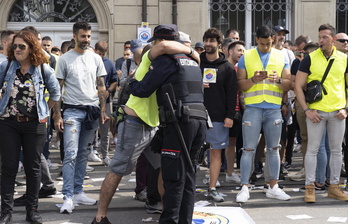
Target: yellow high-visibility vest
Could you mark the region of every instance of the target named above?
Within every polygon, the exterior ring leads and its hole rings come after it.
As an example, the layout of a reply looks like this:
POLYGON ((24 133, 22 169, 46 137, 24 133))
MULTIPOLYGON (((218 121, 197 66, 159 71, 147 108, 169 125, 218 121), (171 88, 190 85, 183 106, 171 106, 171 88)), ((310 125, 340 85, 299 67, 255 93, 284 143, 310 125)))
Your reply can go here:
MULTIPOLYGON (((261 71, 266 70, 270 75, 275 70, 280 78, 285 64, 284 56, 282 52, 276 49, 272 48, 270 54, 266 69, 263 65, 256 47, 255 49, 246 50, 244 54, 245 65, 248 79, 254 76, 254 71, 261 71)), ((250 88, 244 92, 245 105, 262 103, 264 101, 275 104, 281 105, 282 97, 283 90, 279 87, 277 83, 271 82, 267 79, 257 83, 250 88)))
POLYGON ((330 70, 323 84, 324 87, 327 92, 327 96, 322 93, 323 97, 322 100, 311 104, 309 104, 309 108, 318 110, 326 112, 332 112, 346 107, 346 96, 345 77, 345 73, 347 66, 347 55, 339 51, 334 47, 333 53, 328 60, 326 58, 320 48, 316 50, 309 54, 311 62, 310 69, 310 73, 312 73, 308 75, 307 83, 308 83, 314 80, 318 80, 321 81, 327 66, 330 60, 334 57, 334 61, 330 70))

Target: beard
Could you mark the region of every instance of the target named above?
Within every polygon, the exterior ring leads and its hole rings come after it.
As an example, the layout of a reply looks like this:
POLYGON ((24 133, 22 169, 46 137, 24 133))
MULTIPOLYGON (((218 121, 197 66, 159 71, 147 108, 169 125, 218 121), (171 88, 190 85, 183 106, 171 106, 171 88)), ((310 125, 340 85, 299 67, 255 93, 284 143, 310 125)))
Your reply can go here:
POLYGON ((218 47, 206 46, 205 45, 205 50, 206 54, 215 54, 218 49, 216 48, 218 47))
POLYGON ((87 50, 89 45, 91 44, 87 41, 85 42, 83 42, 77 41, 77 45, 80 49, 85 50, 87 50))

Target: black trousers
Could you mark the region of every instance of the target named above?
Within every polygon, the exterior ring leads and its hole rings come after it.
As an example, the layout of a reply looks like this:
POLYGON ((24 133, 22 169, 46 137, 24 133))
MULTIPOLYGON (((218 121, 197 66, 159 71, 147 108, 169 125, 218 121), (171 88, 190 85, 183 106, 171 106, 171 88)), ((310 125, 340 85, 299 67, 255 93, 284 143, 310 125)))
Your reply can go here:
POLYGON ((46 138, 46 123, 40 123, 36 120, 25 122, 18 122, 14 120, 0 120, 0 136, 2 160, 1 192, 1 211, 13 211, 13 197, 16 177, 18 169, 19 159, 21 148, 23 149, 23 161, 26 177, 26 194, 28 202, 27 210, 38 207, 38 194, 40 186, 41 174, 40 170, 41 158, 41 153, 42 153, 46 138))
MULTIPOLYGON (((161 155, 161 166, 165 192, 163 198, 163 211, 159 221, 162 224, 192 224, 192 219, 195 199, 196 181, 195 172, 190 171, 186 158, 175 127, 173 123, 169 123, 164 129, 164 140, 161 155)), ((197 154, 202 145, 205 138, 206 128, 206 121, 195 119, 189 119, 189 121, 185 123, 179 123, 182 133, 194 167, 196 162, 197 154)))

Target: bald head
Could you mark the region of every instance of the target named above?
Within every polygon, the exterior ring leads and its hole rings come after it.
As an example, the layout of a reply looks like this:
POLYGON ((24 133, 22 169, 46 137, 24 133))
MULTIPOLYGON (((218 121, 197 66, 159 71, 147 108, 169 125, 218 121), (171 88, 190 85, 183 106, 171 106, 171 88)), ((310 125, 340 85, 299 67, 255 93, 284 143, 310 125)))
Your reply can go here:
POLYGON ((338 50, 344 53, 348 53, 348 35, 344 33, 339 33, 336 35, 336 39, 334 44, 337 49, 338 50))

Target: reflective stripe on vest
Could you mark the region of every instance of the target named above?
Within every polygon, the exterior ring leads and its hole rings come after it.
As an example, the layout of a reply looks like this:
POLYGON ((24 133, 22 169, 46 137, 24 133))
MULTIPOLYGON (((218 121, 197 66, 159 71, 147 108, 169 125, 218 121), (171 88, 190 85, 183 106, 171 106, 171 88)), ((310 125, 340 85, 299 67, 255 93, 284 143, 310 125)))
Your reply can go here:
MULTIPOLYGON (((280 77, 281 75, 285 64, 284 57, 281 51, 276 49, 272 48, 266 68, 263 68, 263 64, 256 48, 250 50, 246 50, 244 54, 245 65, 247 74, 247 78, 253 77, 255 71, 259 71, 266 70, 269 74, 273 73, 273 69, 280 77)), ((261 103, 264 101, 275 104, 281 105, 282 95, 283 91, 278 85, 277 83, 271 82, 267 79, 255 84, 244 92, 245 99, 245 104, 256 104, 261 103)))
POLYGON ((246 92, 244 93, 244 97, 251 97, 261 95, 265 95, 278 97, 282 97, 282 93, 272 91, 268 90, 258 90, 260 91, 246 92))

